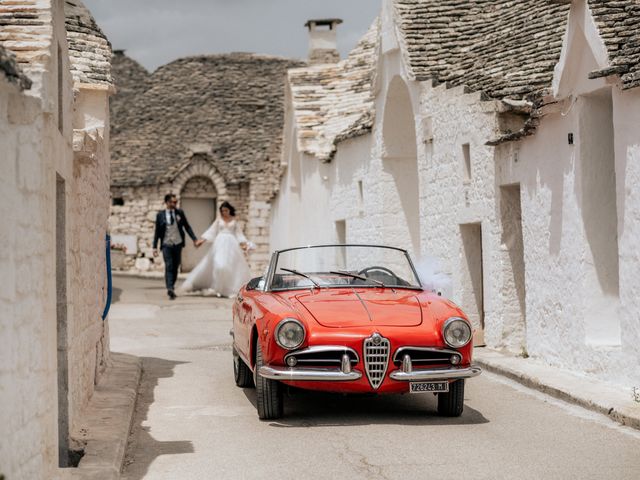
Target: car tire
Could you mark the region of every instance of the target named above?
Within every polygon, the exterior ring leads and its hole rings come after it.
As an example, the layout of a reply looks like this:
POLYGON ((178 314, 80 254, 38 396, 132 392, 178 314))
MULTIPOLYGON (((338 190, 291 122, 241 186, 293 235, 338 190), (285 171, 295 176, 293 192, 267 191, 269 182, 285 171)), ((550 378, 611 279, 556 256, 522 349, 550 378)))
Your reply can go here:
POLYGON ((457 417, 462 414, 464 405, 464 393, 465 381, 462 379, 449 383, 449 393, 439 393, 437 401, 437 410, 440 415, 448 417, 457 417))
POLYGON ((271 420, 280 418, 283 414, 283 393, 281 384, 277 381, 262 377, 259 373, 260 366, 263 366, 262 349, 258 341, 256 355, 256 387, 257 407, 258 415, 261 420, 271 420))
POLYGON ((253 374, 251 370, 237 353, 234 347, 233 353, 234 371, 234 378, 236 386, 243 388, 254 388, 253 374))

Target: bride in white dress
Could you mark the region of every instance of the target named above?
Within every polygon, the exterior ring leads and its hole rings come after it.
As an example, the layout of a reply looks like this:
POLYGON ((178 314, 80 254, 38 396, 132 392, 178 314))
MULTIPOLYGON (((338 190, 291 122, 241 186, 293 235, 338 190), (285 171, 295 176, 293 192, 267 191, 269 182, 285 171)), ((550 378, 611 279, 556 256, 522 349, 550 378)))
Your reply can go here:
POLYGON ((252 245, 247 240, 235 218, 235 208, 227 202, 223 202, 220 207, 220 216, 200 238, 212 243, 208 252, 193 270, 189 274, 181 287, 182 292, 202 290, 214 290, 217 294, 227 297, 234 295, 239 291, 240 287, 250 279, 250 270, 243 252, 252 245))

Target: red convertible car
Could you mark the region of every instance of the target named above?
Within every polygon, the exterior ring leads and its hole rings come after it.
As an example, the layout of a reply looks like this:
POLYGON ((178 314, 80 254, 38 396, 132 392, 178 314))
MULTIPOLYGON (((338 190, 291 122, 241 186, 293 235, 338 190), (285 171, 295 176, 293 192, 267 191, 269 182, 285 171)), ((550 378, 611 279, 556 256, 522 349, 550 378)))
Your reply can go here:
POLYGON ((437 410, 443 416, 462 415, 465 379, 479 375, 482 369, 472 363, 472 327, 464 314, 456 305, 433 292, 424 290, 408 253, 404 250, 390 247, 363 245, 322 245, 275 251, 265 276, 253 279, 241 289, 233 306, 233 354, 235 382, 240 387, 256 387, 258 415, 260 419, 276 419, 283 415, 283 384, 304 389, 346 393, 433 393, 438 395, 437 410))

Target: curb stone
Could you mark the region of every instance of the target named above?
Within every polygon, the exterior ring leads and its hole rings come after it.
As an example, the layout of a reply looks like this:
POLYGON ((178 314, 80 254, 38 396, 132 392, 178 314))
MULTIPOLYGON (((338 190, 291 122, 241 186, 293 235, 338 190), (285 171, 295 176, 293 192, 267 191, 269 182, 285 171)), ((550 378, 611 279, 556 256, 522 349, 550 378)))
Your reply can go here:
POLYGON ((532 360, 511 356, 489 349, 484 348, 480 349, 476 348, 474 352, 474 361, 487 371, 504 376, 529 388, 534 389, 559 399, 608 416, 620 424, 640 430, 640 403, 634 402, 631 388, 628 392, 623 388, 592 378, 538 363, 532 360))
POLYGON ((115 480, 119 478, 123 466, 128 438, 132 425, 142 369, 142 361, 139 357, 118 353, 111 353, 111 364, 103 375, 82 417, 82 424, 75 429, 73 436, 85 442, 85 453, 77 468, 60 470, 62 479, 115 480))

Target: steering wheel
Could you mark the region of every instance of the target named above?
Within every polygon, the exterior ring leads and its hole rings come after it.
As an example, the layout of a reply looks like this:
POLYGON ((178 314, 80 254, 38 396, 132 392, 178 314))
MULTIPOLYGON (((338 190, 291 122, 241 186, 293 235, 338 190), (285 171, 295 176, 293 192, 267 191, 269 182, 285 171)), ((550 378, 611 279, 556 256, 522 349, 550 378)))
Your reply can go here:
POLYGON ((379 271, 393 278, 398 283, 399 279, 395 273, 391 270, 388 268, 380 266, 370 266, 372 267, 367 267, 359 271, 358 274, 359 275, 363 276, 368 277, 368 273, 372 271, 379 271))

